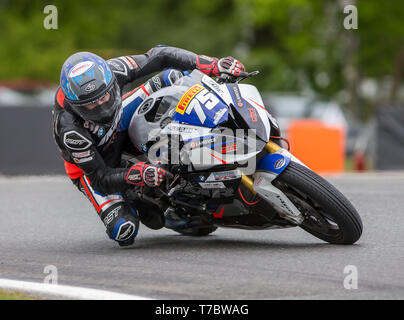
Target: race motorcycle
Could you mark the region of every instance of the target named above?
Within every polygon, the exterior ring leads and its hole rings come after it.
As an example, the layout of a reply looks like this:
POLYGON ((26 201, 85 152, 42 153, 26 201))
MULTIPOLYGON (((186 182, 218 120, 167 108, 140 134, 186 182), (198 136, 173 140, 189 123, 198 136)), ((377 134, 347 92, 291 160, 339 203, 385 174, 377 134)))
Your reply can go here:
POLYGON ((134 146, 143 152, 148 161, 167 170, 172 175, 160 187, 154 188, 143 187, 136 195, 151 205, 159 208, 166 218, 174 214, 187 224, 170 227, 181 234, 199 236, 208 235, 220 227, 254 230, 300 227, 316 237, 333 244, 353 244, 360 238, 362 231, 362 221, 356 210, 347 198, 326 180, 315 173, 283 147, 281 132, 276 120, 268 111, 256 87, 239 83, 246 78, 256 75, 258 71, 250 73, 243 72, 239 77, 223 75, 214 80, 195 69, 171 85, 152 94, 139 106, 132 117, 129 129, 129 136, 134 146))

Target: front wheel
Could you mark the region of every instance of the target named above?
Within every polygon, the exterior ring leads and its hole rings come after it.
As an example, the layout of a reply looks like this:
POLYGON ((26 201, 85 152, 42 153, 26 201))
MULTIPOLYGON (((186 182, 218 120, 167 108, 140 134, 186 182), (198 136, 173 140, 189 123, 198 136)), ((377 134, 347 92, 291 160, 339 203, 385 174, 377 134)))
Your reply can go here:
POLYGON ((333 244, 353 244, 359 239, 362 233, 362 221, 357 211, 346 197, 327 181, 309 169, 295 162, 290 162, 289 166, 272 182, 276 187, 283 191, 286 195, 303 215, 305 219, 300 226, 305 230, 320 239, 333 244))

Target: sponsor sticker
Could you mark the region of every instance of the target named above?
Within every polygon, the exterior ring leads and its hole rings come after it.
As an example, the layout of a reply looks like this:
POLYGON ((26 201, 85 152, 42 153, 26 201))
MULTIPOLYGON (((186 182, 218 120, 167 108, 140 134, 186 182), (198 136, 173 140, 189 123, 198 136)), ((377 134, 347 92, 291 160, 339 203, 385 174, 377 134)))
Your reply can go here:
POLYGON ((257 122, 258 120, 257 116, 255 112, 255 109, 253 108, 248 108, 248 109, 250 116, 250 117, 253 122, 257 122))
POLYGON ((92 157, 82 158, 73 158, 74 162, 77 163, 83 163, 88 162, 94 159, 94 157, 90 156, 92 157))
POLYGON ((283 158, 278 159, 275 163, 274 166, 275 169, 279 169, 283 167, 285 164, 285 159, 283 158))
POLYGON ((160 90, 161 88, 161 81, 159 77, 157 76, 153 77, 152 76, 152 80, 154 85, 156 89, 156 90, 160 90))
POLYGON ((72 78, 78 76, 82 74, 91 68, 94 64, 94 62, 90 61, 79 62, 70 72, 68 76, 72 78))
POLYGON ((229 171, 225 172, 213 173, 215 180, 230 180, 237 179, 241 177, 240 173, 237 171, 229 171))
POLYGON ((131 69, 136 69, 138 66, 134 59, 130 56, 126 56, 127 59, 132 67, 131 69))
POLYGON ((244 102, 242 100, 240 91, 237 85, 233 84, 228 86, 230 87, 232 94, 233 92, 233 97, 234 97, 236 101, 236 105, 239 107, 243 107, 244 106, 244 102))
POLYGON ((200 182, 199 185, 204 189, 221 189, 225 188, 225 186, 223 182, 206 182, 204 183, 200 182))
POLYGON ((213 123, 216 125, 218 124, 218 123, 225 113, 227 109, 225 108, 220 109, 216 114, 215 114, 213 123))
POLYGON ((184 114, 187 107, 192 99, 196 94, 204 89, 204 87, 198 84, 196 84, 186 91, 182 97, 181 98, 176 108, 176 112, 179 113, 183 115, 184 114))
POLYGON ((204 75, 202 79, 202 83, 204 84, 212 90, 228 105, 232 104, 232 99, 231 95, 229 91, 225 85, 220 85, 215 81, 213 79, 206 75, 204 75))
POLYGON ((91 84, 91 83, 87 85, 85 89, 86 92, 90 92, 94 90, 96 88, 95 84, 91 84))
POLYGON ((134 68, 133 66, 126 56, 123 56, 118 58, 122 61, 123 61, 126 66, 131 70, 135 69, 134 68))
POLYGON ((262 176, 258 176, 260 177, 254 181, 255 186, 259 186, 262 182, 263 180, 262 176))
POLYGON ((70 149, 75 150, 84 150, 88 148, 91 144, 91 141, 86 138, 82 135, 75 131, 69 131, 64 134, 63 140, 64 144, 64 145, 70 149))
POLYGON ((118 235, 115 239, 121 241, 129 239, 133 234, 135 231, 135 227, 133 223, 129 221, 126 222, 120 226, 118 233, 118 235))
POLYGON ((189 133, 189 134, 197 132, 197 129, 193 127, 189 126, 178 125, 175 123, 169 123, 164 129, 164 131, 168 134, 170 134, 172 132, 185 133, 189 133))
POLYGON ((74 152, 73 151, 72 156, 78 158, 82 158, 90 156, 91 151, 89 150, 88 150, 84 152, 74 152))
POLYGON ((208 86, 213 90, 220 95, 224 95, 225 93, 222 89, 218 83, 208 76, 205 75, 202 79, 202 83, 206 84, 208 86))
POLYGON ((130 181, 141 181, 142 179, 141 174, 131 174, 129 175, 128 175, 127 179, 130 181))
POLYGON ((109 224, 115 217, 117 217, 118 214, 120 209, 121 209, 121 206, 118 206, 109 213, 104 220, 104 224, 105 226, 109 224))
POLYGON ((229 145, 227 145, 222 147, 221 150, 223 154, 227 153, 231 151, 236 151, 237 149, 237 143, 233 143, 229 145))
POLYGON ((125 65, 121 60, 117 59, 112 59, 107 61, 108 64, 113 67, 113 71, 116 73, 121 73, 119 74, 127 75, 127 69, 125 65))
POLYGON ((208 145, 214 144, 217 138, 215 137, 204 137, 202 140, 192 141, 189 145, 191 149, 192 149, 203 146, 210 144, 208 145))
POLYGON ((227 171, 215 172, 211 173, 207 180, 208 181, 221 181, 239 179, 241 176, 241 172, 238 170, 229 170, 231 171, 227 171))

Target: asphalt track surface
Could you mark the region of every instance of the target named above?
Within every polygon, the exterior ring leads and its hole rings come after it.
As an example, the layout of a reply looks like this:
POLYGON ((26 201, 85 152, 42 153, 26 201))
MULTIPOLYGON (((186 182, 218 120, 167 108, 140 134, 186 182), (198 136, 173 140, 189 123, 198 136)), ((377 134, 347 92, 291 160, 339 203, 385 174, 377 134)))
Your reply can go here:
POLYGON ((154 231, 142 226, 134 246, 123 249, 107 238, 103 225, 91 205, 66 177, 0 177, 0 278, 42 282, 46 276, 43 269, 48 265, 57 266, 59 284, 107 290, 159 299, 381 299, 404 299, 404 172, 392 172, 388 173, 352 174, 329 178, 355 205, 363 220, 364 232, 357 244, 349 246, 339 246, 327 244, 298 228, 281 230, 253 231, 230 229, 220 229, 210 236, 199 238, 184 237, 166 229, 154 231), (343 271, 347 265, 356 266, 358 273, 358 289, 344 289, 344 278, 349 275, 343 271))

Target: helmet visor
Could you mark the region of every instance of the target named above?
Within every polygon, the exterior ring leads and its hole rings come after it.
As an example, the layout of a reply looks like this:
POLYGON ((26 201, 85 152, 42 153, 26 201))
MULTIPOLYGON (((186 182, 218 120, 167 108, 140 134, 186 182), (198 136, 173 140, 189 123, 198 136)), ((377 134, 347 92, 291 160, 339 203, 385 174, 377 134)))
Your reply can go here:
POLYGON ((72 109, 81 117, 86 120, 98 123, 106 124, 110 123, 113 119, 121 104, 121 99, 117 85, 115 85, 97 100, 84 104, 77 104, 71 103, 72 109))

